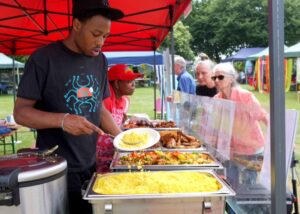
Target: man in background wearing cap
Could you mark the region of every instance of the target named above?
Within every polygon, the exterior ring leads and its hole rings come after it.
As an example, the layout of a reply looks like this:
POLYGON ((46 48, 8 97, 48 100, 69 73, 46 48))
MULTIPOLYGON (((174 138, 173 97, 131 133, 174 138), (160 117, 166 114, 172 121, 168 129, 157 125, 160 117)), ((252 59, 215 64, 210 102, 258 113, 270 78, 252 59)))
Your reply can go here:
POLYGON ((42 150, 48 149, 58 145, 57 153, 65 158, 68 164, 67 187, 70 213, 78 213, 83 214, 93 212, 88 202, 82 199, 81 188, 84 181, 90 179, 95 169, 96 143, 98 134, 103 134, 102 130, 115 136, 122 131, 115 123, 110 113, 102 105, 102 100, 109 96, 109 91, 107 77, 107 60, 101 52, 101 48, 110 32, 111 20, 117 20, 124 16, 122 11, 109 7, 107 0, 73 0, 73 27, 67 39, 49 44, 33 53, 26 64, 24 74, 20 83, 14 111, 14 115, 16 122, 25 126, 37 129, 37 147, 42 150))
POLYGON ((186 70, 186 62, 183 57, 177 56, 174 61, 175 61, 174 69, 177 76, 178 85, 177 90, 186 93, 195 95, 195 83, 194 79, 186 70))
MULTIPOLYGON (((139 73, 134 73, 129 67, 124 64, 118 64, 111 67, 108 72, 109 87, 110 91, 110 96, 103 101, 103 104, 110 113, 119 127, 126 118, 126 114, 128 110, 129 104, 129 96, 133 94, 135 89, 135 79, 144 76, 139 73)), ((105 135, 99 135, 97 142, 96 160, 97 166, 97 172, 102 173, 109 172, 110 170, 109 166, 113 158, 114 152, 113 143, 111 138, 105 135)))
POLYGON ((133 95, 135 88, 135 79, 144 76, 140 73, 134 73, 129 67, 124 64, 117 64, 109 69, 108 74, 109 85, 110 91, 110 97, 106 98, 103 103, 107 110, 110 111, 116 123, 117 123, 120 127, 126 115, 129 105, 129 99, 127 96, 133 95))

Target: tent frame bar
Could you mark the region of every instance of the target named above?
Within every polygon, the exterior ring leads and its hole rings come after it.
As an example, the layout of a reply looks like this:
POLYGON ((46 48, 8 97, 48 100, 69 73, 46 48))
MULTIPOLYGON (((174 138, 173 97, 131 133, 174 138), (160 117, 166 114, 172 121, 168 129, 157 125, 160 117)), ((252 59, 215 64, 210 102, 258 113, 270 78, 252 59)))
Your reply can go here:
MULTIPOLYGON (((32 11, 42 13, 44 13, 44 10, 42 9, 37 9, 28 7, 18 6, 10 4, 2 3, 0 1, 0 6, 11 8, 18 9, 22 8, 23 9, 27 11, 32 11)), ((73 15, 69 13, 68 13, 53 11, 47 10, 46 9, 47 13, 59 15, 65 15, 63 16, 73 15)))
POLYGON ((285 122, 285 101, 284 78, 284 12, 284 0, 268 0, 268 18, 270 63, 270 101, 271 119, 270 123, 271 129, 271 213, 278 214, 286 214, 287 211, 286 206, 286 176, 285 165, 286 161, 285 154, 285 122))
MULTIPOLYGON (((24 15, 20 15, 8 17, 0 19, 0 21, 12 20, 13 19, 23 18, 27 16, 28 15, 22 14, 24 15)), ((36 12, 28 13, 28 14, 32 16, 33 15, 37 15, 43 13, 40 11, 34 11, 36 12)))
POLYGON ((160 25, 156 25, 144 23, 136 22, 121 20, 116 20, 118 21, 114 21, 116 22, 129 24, 136 25, 146 26, 158 28, 169 29, 169 26, 160 25))
POLYGON ((125 15, 125 17, 127 17, 139 15, 147 13, 156 12, 156 11, 165 10, 169 8, 169 6, 165 6, 165 7, 156 8, 148 10, 138 12, 125 15))

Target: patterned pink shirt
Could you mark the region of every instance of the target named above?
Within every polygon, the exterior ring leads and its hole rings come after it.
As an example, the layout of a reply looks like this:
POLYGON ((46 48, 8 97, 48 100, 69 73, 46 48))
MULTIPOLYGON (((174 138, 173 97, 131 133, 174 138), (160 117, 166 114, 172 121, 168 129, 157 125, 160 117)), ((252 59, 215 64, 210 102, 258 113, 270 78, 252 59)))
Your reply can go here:
MULTIPOLYGON (((259 121, 262 121, 266 124, 268 124, 268 114, 261 106, 259 102, 254 95, 250 92, 244 89, 237 87, 233 87, 231 93, 230 100, 236 102, 235 117, 232 134, 231 145, 231 154, 248 155, 255 154, 263 150, 265 142, 264 136, 260 126, 259 121)), ((223 99, 222 93, 220 92, 213 97, 223 99)))

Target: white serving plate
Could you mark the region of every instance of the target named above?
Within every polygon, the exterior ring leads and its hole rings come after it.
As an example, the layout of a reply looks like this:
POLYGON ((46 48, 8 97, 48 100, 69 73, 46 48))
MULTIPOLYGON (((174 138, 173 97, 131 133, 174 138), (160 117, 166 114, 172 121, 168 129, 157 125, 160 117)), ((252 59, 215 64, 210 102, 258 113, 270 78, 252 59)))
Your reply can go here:
POLYGON ((128 130, 121 133, 116 136, 113 142, 114 146, 119 150, 126 151, 136 151, 146 149, 152 146, 158 142, 160 138, 160 134, 156 130, 149 128, 135 128, 128 130), (144 145, 140 147, 139 146, 130 148, 124 148, 119 144, 123 143, 121 139, 125 136, 123 135, 128 134, 132 132, 134 132, 138 134, 143 134, 147 133, 149 136, 148 142, 144 145))

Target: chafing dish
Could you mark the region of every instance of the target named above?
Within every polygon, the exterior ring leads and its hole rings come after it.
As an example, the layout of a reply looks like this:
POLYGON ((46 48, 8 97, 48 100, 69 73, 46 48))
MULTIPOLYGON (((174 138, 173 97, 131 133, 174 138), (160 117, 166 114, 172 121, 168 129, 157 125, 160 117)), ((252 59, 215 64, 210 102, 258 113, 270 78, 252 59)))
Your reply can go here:
MULTIPOLYGON (((196 213, 202 213, 219 214, 224 213, 225 203, 225 197, 235 195, 235 193, 224 181, 219 178, 213 170, 203 170, 197 172, 202 173, 207 173, 214 177, 221 184, 221 188, 217 191, 211 192, 182 193, 160 194, 125 194, 105 195, 96 193, 93 191, 93 187, 98 176, 108 176, 116 173, 112 173, 101 175, 94 174, 85 193, 83 198, 93 205, 93 213, 102 214, 107 214, 112 213, 116 214, 133 213, 137 214, 148 213, 155 213, 159 214, 166 213, 178 214, 189 213, 189 214, 196 213)), ((150 173, 156 173, 155 171, 150 173)))
MULTIPOLYGON (((202 154, 208 155, 206 156, 213 161, 212 163, 192 164, 181 164, 171 165, 167 164, 161 165, 147 165, 137 166, 133 164, 129 166, 127 165, 123 165, 119 164, 119 161, 121 157, 131 154, 132 153, 126 152, 115 152, 113 160, 111 163, 110 168, 115 171, 120 171, 137 170, 141 170, 141 168, 144 170, 149 170, 156 171, 161 170, 159 171, 166 170, 185 170, 206 169, 223 169, 223 167, 221 163, 217 160, 210 154, 207 152, 199 152, 202 154)), ((193 153, 196 151, 190 152, 183 152, 186 153, 193 153)), ((199 153, 198 150, 197 153, 199 153)))
POLYGON ((180 130, 173 121, 155 120, 127 120, 121 127, 122 130, 125 130, 133 128, 141 128, 143 127, 152 128, 158 131, 169 130, 180 130))

